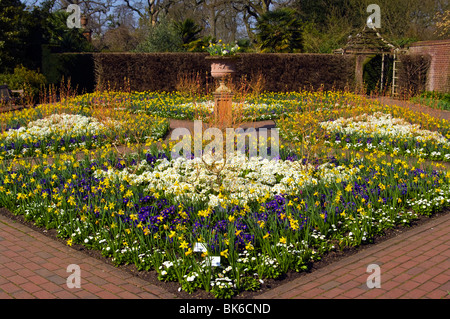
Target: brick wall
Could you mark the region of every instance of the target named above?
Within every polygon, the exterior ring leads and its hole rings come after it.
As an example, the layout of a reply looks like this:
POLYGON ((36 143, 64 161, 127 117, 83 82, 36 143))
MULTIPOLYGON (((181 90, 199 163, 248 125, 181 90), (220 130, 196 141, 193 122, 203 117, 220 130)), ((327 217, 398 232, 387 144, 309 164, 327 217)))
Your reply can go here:
POLYGON ((431 56, 431 64, 428 72, 426 90, 429 91, 450 92, 450 39, 445 40, 425 41, 413 43, 409 49, 409 53, 428 54, 431 56))

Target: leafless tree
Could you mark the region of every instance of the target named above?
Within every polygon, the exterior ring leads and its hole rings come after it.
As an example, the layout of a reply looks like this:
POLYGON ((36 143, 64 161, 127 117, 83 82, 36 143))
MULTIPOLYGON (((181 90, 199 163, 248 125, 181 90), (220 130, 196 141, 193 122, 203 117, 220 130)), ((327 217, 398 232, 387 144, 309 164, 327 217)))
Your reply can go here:
POLYGON ((146 0, 144 5, 144 1, 123 0, 127 6, 137 14, 140 18, 146 20, 147 18, 151 25, 155 25, 157 23, 159 14, 163 12, 167 14, 168 11, 171 6, 178 2, 174 0, 146 0))
POLYGON ((117 5, 117 0, 60 0, 56 5, 55 3, 57 9, 64 10, 70 5, 73 4, 79 5, 81 9, 81 13, 88 19, 88 25, 87 27, 93 31, 93 36, 98 38, 103 35, 106 30, 107 25, 110 21, 110 14, 117 5))

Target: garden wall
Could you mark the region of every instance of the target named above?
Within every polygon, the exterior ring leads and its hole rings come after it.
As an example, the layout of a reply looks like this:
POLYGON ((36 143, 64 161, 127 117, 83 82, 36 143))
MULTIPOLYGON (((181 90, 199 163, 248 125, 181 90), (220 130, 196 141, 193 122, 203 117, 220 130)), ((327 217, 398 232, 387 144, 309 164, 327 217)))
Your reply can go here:
POLYGON ((428 73, 426 85, 426 91, 437 91, 445 93, 450 92, 450 39, 446 40, 425 41, 414 43, 409 47, 409 52, 416 54, 426 54, 431 56, 431 64, 428 73))
MULTIPOLYGON (((241 54, 236 73, 237 80, 245 76, 250 79, 262 74, 265 81, 264 90, 281 92, 292 91, 297 91, 304 88, 318 89, 322 86, 324 90, 353 88, 355 77, 355 57, 349 56, 326 54, 249 54, 241 54)), ((202 85, 207 83, 210 72, 210 62, 204 58, 208 55, 201 53, 95 53, 94 58, 96 84, 104 87, 108 86, 112 88, 123 88, 125 79, 129 80, 129 89, 137 91, 173 91, 177 89, 177 84, 183 74, 198 74, 202 85)))

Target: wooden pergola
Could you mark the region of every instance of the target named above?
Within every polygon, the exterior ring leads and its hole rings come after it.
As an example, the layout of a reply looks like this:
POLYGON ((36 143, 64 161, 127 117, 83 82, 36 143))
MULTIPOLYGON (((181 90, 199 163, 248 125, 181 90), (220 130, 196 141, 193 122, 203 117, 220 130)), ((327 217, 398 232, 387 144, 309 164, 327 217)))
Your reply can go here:
MULTIPOLYGON (((394 62, 395 60, 399 49, 384 39, 374 27, 369 27, 366 25, 361 32, 360 32, 355 36, 349 36, 349 39, 347 43, 344 47, 334 51, 335 54, 349 54, 356 55, 356 63, 355 74, 356 84, 359 89, 363 86, 363 72, 364 64, 374 56, 377 55, 382 55, 381 87, 381 92, 383 88, 384 78, 384 63, 386 55, 394 56, 394 62)), ((395 66, 394 71, 395 73, 395 66)))

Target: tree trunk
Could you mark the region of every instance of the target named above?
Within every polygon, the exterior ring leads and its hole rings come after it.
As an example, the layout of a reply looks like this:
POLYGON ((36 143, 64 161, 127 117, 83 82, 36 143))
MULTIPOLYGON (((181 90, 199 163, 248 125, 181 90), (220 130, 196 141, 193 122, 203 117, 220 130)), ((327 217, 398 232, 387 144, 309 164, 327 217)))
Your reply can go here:
POLYGON ((256 41, 256 37, 254 33, 252 32, 249 20, 250 16, 251 15, 244 14, 243 19, 244 24, 246 28, 247 34, 251 42, 255 42, 256 41))
POLYGON ((214 38, 216 38, 217 34, 216 25, 216 21, 215 6, 213 5, 211 5, 209 9, 209 20, 211 31, 210 30, 210 35, 214 38))
POLYGON ((155 1, 153 0, 154 1, 149 1, 149 10, 148 8, 150 18, 150 22, 152 26, 155 26, 157 22, 157 18, 159 11, 160 10, 157 10, 155 3, 155 1))

